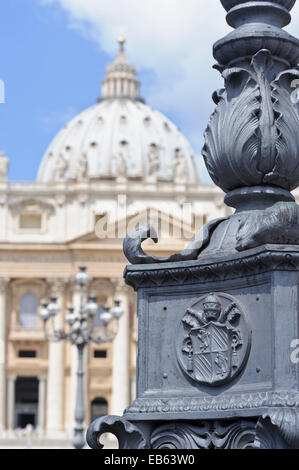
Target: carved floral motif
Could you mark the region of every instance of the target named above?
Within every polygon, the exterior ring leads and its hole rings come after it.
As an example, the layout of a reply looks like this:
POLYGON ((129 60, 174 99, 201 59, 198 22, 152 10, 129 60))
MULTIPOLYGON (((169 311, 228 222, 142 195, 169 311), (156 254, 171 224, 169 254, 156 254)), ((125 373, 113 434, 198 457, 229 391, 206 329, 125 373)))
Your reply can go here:
POLYGON ((240 449, 253 448, 255 437, 255 428, 256 424, 254 420, 241 420, 236 422, 202 421, 195 424, 187 423, 172 423, 163 425, 154 430, 151 436, 151 448, 157 449, 240 449))
POLYGON ((213 97, 217 107, 212 116, 205 134, 205 143, 203 154, 208 171, 214 182, 226 192, 245 186, 254 186, 266 184, 279 186, 288 190, 294 189, 299 183, 299 142, 297 137, 299 128, 299 104, 291 99, 293 90, 292 81, 299 78, 299 71, 294 69, 283 71, 278 73, 271 54, 268 50, 261 50, 252 57, 250 65, 243 64, 239 67, 220 68, 225 82, 225 88, 215 92, 213 97))
POLYGON ((298 428, 293 421, 290 423, 291 433, 295 440, 291 440, 284 435, 283 429, 280 424, 273 424, 269 418, 259 418, 232 420, 204 420, 192 422, 189 421, 158 423, 153 427, 151 424, 135 422, 133 423, 123 418, 116 416, 105 416, 94 421, 87 430, 87 444, 94 449, 102 449, 103 445, 99 442, 101 435, 108 432, 114 434, 118 440, 120 449, 153 449, 158 450, 167 449, 171 450, 210 449, 287 449, 298 448, 298 428))

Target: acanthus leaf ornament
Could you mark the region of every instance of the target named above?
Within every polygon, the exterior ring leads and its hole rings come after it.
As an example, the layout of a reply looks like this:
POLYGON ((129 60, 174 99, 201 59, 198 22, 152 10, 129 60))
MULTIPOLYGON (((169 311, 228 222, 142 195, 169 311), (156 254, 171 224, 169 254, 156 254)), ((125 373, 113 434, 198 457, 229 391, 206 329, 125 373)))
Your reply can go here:
POLYGON ((266 182, 278 184, 284 188, 289 184, 289 189, 293 189, 298 185, 299 177, 299 142, 298 138, 299 120, 299 103, 298 99, 293 99, 294 89, 294 84, 299 77, 299 71, 295 69, 280 72, 272 84, 272 88, 273 108, 276 115, 276 123, 278 134, 276 142, 277 157, 272 175, 270 174, 266 182))
POLYGON ((235 422, 203 421, 195 424, 185 423, 186 422, 165 424, 155 429, 152 434, 150 440, 152 449, 246 449, 253 448, 256 433, 255 429, 256 425, 255 420, 240 420, 235 422))
POLYGON ((284 71, 279 70, 269 50, 261 50, 252 57, 250 64, 243 62, 241 67, 234 66, 224 69, 222 73, 225 83, 225 88, 214 94, 214 100, 218 106, 212 115, 205 134, 205 145, 203 149, 203 154, 207 168, 213 181, 226 192, 245 186, 270 185, 279 186, 288 190, 295 188, 299 183, 299 143, 297 138, 299 126, 299 104, 292 99, 292 82, 299 74, 296 69, 284 71))

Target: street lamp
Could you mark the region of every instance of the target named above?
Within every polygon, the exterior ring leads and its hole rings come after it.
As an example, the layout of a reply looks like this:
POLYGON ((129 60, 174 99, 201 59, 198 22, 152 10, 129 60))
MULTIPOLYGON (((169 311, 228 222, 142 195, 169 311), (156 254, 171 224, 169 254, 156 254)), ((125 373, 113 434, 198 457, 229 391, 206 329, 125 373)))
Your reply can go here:
POLYGON ((45 337, 48 342, 58 342, 64 340, 68 340, 71 344, 76 346, 78 351, 77 385, 75 415, 75 427, 73 441, 74 448, 81 449, 85 446, 84 429, 85 410, 84 399, 84 354, 86 346, 92 343, 101 344, 113 341, 118 331, 118 321, 124 313, 119 300, 115 300, 115 306, 111 309, 106 305, 102 311, 96 302, 96 298, 93 294, 89 294, 88 303, 84 306, 84 290, 89 280, 85 267, 80 267, 78 272, 75 277, 75 282, 80 286, 80 300, 79 311, 77 312, 72 308, 68 308, 68 313, 65 319, 67 326, 67 330, 55 328, 55 320, 60 310, 55 297, 51 297, 49 304, 43 304, 39 314, 43 320, 45 337), (99 326, 96 326, 94 319, 99 314, 99 326), (114 328, 108 328, 112 321, 115 320, 113 324, 114 328))

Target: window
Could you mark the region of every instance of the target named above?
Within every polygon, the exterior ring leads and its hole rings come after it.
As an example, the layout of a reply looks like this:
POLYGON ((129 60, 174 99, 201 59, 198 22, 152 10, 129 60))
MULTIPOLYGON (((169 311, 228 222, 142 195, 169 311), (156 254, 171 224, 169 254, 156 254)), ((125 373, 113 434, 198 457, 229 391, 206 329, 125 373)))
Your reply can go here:
POLYGON ((41 229, 42 225, 42 218, 41 214, 21 214, 19 220, 19 227, 20 229, 33 230, 37 230, 41 229))
POLYGON ((19 303, 19 323, 21 327, 28 328, 37 328, 38 324, 38 318, 39 298, 35 294, 29 293, 22 296, 19 303))
POLYGON ((14 411, 15 417, 14 428, 25 428, 29 423, 35 427, 38 423, 38 388, 39 382, 36 377, 18 377, 15 384, 15 404, 14 411))
POLYGON ((94 350, 94 358, 107 358, 107 350, 94 350))
POLYGON ((108 405, 107 401, 103 398, 95 398, 91 403, 91 422, 100 417, 108 414, 108 405))
POLYGON ((36 358, 37 356, 36 351, 34 350, 20 350, 18 354, 18 357, 21 358, 36 358))

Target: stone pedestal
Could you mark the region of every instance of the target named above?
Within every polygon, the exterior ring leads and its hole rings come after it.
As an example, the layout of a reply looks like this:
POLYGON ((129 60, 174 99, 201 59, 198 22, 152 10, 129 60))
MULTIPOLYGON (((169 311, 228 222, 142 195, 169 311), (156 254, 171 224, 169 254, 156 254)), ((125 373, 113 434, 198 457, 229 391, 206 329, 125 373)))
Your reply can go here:
POLYGON ((204 258, 196 261, 150 265, 128 266, 125 275, 126 281, 138 291, 138 322, 139 326, 137 399, 126 410, 122 419, 110 417, 109 423, 105 419, 89 432, 90 444, 93 437, 108 428, 118 436, 121 429, 122 445, 131 448, 162 448, 169 445, 176 449, 217 448, 290 448, 299 446, 299 366, 291 361, 292 343, 299 335, 299 246, 266 245, 231 257, 204 258))
POLYGON ((129 316, 129 303, 128 290, 123 281, 116 283, 115 296, 121 303, 124 313, 119 322, 118 333, 115 338, 113 345, 113 363, 112 386, 112 402, 111 406, 113 414, 121 414, 128 405, 130 401, 130 388, 129 347, 130 339, 129 316))

